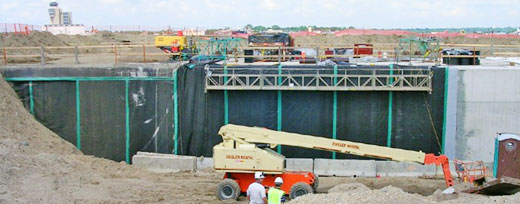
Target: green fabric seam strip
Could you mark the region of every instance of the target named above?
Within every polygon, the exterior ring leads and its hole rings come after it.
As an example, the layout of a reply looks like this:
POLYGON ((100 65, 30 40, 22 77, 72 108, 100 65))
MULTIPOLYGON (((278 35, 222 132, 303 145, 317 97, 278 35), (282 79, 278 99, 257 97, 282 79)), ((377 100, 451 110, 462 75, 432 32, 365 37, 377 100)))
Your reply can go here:
POLYGON ((174 80, 170 77, 12 77, 10 78, 5 78, 6 81, 118 81, 137 80, 174 80))
MULTIPOLYGON (((278 90, 277 93, 277 100, 278 98, 277 105, 277 130, 280 131, 282 130, 282 94, 281 90, 278 90)), ((281 76, 282 74, 282 64, 280 63, 278 67, 278 86, 281 86, 282 80, 281 76)), ((281 145, 278 145, 277 150, 278 153, 281 154, 282 149, 281 145)))
MULTIPOLYGON (((392 143, 391 141, 392 137, 392 117, 393 99, 393 92, 391 91, 389 91, 389 95, 388 112, 388 123, 387 142, 387 147, 391 147, 392 143)), ((389 65, 390 71, 390 76, 389 83, 392 84, 393 84, 393 80, 394 81, 392 76, 393 74, 393 64, 391 64, 389 65)))
POLYGON ((81 129, 80 104, 80 83, 78 79, 76 82, 76 135, 77 139, 76 144, 77 149, 81 150, 81 129))
POLYGON ((130 154, 129 150, 130 142, 130 137, 129 110, 129 80, 125 80, 125 124, 126 134, 125 151, 126 163, 130 164, 130 154))
MULTIPOLYGON (((337 91, 334 91, 333 94, 333 121, 332 138, 335 139, 337 138, 337 91)), ((338 75, 337 65, 334 65, 334 87, 337 83, 337 73, 338 75)), ((336 152, 332 152, 332 159, 336 159, 336 152)))
POLYGON ((34 114, 34 104, 33 87, 33 82, 31 81, 29 81, 29 100, 30 112, 33 116, 34 114))
POLYGON ((499 142, 498 138, 499 137, 495 138, 495 147, 494 156, 493 173, 493 177, 497 177, 498 164, 499 150, 499 142))
POLYGON ((177 155, 178 153, 178 138, 179 130, 178 125, 179 127, 178 116, 178 106, 177 79, 178 74, 176 69, 173 73, 173 100, 174 112, 174 116, 173 121, 174 119, 174 154, 177 155))
POLYGON ((444 110, 443 115, 444 113, 443 122, 442 136, 441 147, 441 152, 443 155, 445 151, 445 147, 446 129, 447 109, 448 90, 449 82, 449 67, 446 67, 445 70, 445 79, 444 90, 445 88, 444 97, 444 110))
MULTIPOLYGON (((229 124, 229 114, 228 97, 228 90, 224 90, 224 124, 229 124)), ((228 79, 227 74, 227 65, 224 65, 224 83, 226 83, 228 79)))

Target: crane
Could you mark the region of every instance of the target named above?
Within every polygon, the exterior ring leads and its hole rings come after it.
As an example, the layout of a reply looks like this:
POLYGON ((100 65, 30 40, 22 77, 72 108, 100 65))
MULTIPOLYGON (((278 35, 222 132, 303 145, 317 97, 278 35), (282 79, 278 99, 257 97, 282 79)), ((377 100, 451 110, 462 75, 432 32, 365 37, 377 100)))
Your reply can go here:
POLYGON ((217 197, 222 200, 237 199, 241 192, 245 192, 254 179, 254 172, 262 172, 266 174, 263 184, 267 186, 273 186, 275 177, 281 177, 284 181, 281 189, 289 194, 291 199, 309 193, 313 193, 319 185, 318 177, 311 172, 293 172, 284 170, 285 157, 270 149, 282 145, 330 151, 367 157, 399 161, 414 162, 422 164, 433 164, 442 167, 445 181, 447 186, 453 186, 453 180, 449 167, 449 159, 444 155, 427 154, 420 151, 414 151, 347 141, 280 131, 271 130, 264 128, 228 124, 221 127, 218 134, 222 137, 223 141, 213 147, 214 167, 216 171, 225 173, 224 180, 217 186, 217 197))

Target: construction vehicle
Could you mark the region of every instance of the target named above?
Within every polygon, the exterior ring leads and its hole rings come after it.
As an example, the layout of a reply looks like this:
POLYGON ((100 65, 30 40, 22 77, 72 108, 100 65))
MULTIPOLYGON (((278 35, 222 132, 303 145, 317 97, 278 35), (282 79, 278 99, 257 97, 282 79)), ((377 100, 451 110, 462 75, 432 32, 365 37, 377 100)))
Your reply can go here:
POLYGON ((196 53, 199 53, 191 59, 191 63, 203 63, 201 64, 216 62, 222 60, 226 60, 232 57, 237 59, 238 51, 242 44, 245 44, 244 39, 238 38, 211 38, 207 40, 197 40, 197 48, 196 53))
POLYGON ((267 187, 274 186, 274 178, 281 177, 284 181, 281 190, 286 191, 291 199, 305 194, 312 193, 316 190, 319 184, 318 177, 311 172, 300 172, 284 171, 285 157, 270 149, 283 145, 330 151, 361 156, 398 161, 416 162, 422 164, 433 164, 442 166, 445 181, 447 186, 453 186, 453 180, 449 167, 449 159, 444 155, 437 156, 418 151, 414 151, 346 141, 272 130, 256 127, 251 127, 230 124, 222 126, 218 133, 222 137, 223 142, 214 146, 213 151, 214 167, 216 171, 225 173, 224 180, 217 186, 217 197, 222 200, 237 199, 241 193, 246 192, 249 185, 255 181, 254 172, 265 172, 265 178, 262 184, 267 187))
POLYGON ((162 50, 163 52, 171 54, 172 53, 177 55, 172 55, 172 60, 175 60, 180 58, 184 60, 185 60, 191 57, 195 48, 192 42, 187 37, 183 35, 181 31, 179 31, 176 36, 156 36, 154 40, 154 42, 155 46, 162 50))
POLYGON ((399 40, 399 44, 395 51, 400 57, 397 58, 403 58, 405 55, 410 61, 416 56, 420 56, 424 60, 429 60, 431 61, 437 59, 439 55, 439 53, 442 49, 437 38, 429 37, 431 38, 411 37, 409 38, 404 38, 399 40))

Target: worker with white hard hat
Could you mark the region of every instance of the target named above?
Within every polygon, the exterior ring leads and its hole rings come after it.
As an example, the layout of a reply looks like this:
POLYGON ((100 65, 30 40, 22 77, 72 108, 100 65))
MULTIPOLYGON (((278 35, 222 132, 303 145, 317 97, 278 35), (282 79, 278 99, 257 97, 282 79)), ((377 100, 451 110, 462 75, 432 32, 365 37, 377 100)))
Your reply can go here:
POLYGON ((267 203, 266 193, 265 188, 262 184, 263 181, 265 177, 263 173, 264 172, 255 172, 255 182, 249 185, 248 189, 247 190, 247 197, 249 201, 249 204, 263 204, 267 203))
POLYGON ((285 193, 284 191, 280 189, 283 184, 283 179, 280 177, 276 177, 274 183, 275 183, 275 187, 271 187, 268 192, 268 204, 280 204, 285 203, 285 193))

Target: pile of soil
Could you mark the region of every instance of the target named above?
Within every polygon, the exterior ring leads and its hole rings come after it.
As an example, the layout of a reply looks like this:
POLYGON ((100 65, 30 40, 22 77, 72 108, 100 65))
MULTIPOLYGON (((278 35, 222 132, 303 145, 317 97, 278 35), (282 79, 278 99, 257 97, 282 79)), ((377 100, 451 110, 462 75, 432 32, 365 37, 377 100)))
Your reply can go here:
POLYGON ((310 194, 299 197, 289 202, 291 204, 331 203, 339 204, 342 203, 397 203, 401 204, 414 203, 478 203, 492 203, 496 202, 503 203, 520 203, 520 193, 509 196, 488 196, 462 193, 456 188, 455 194, 442 194, 442 190, 437 190, 433 195, 425 196, 418 194, 414 194, 406 192, 399 188, 390 185, 379 189, 371 189, 360 183, 348 183, 346 184, 340 184, 329 190, 328 194, 310 194))
POLYGON ((216 187, 222 175, 212 172, 185 172, 173 174, 157 174, 122 163, 84 155, 73 146, 39 123, 25 109, 10 86, 0 77, 0 203, 214 203, 218 201, 214 194, 216 187))
MULTIPOLYGON (((411 36, 403 36, 391 35, 387 36, 379 35, 372 35, 350 36, 349 35, 339 36, 339 37, 332 34, 326 34, 328 35, 308 36, 302 36, 294 38, 294 45, 301 47, 331 46, 352 46, 355 44, 362 44, 366 43, 371 44, 393 44, 392 47, 399 43, 399 39, 404 38, 408 38, 411 36)), ((517 45, 520 43, 520 39, 482 38, 451 37, 449 38, 443 38, 439 39, 441 43, 456 44, 475 44, 498 45, 517 45)))
POLYGON ((23 47, 46 46, 65 46, 67 45, 63 40, 49 32, 31 32, 29 35, 13 34, 6 35, 1 37, 0 43, 0 47, 23 47))

